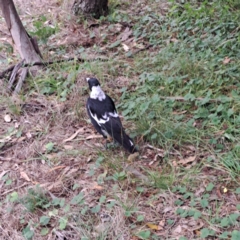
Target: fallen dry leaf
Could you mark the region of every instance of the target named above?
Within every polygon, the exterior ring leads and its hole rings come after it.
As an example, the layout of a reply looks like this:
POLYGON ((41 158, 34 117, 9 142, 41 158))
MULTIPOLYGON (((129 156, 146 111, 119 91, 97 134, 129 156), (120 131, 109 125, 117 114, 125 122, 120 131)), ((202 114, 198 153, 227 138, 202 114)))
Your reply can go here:
POLYGON ((92 162, 92 156, 90 155, 87 160, 87 162, 88 164, 91 160, 92 162))
POLYGON ((180 112, 176 111, 173 111, 172 114, 177 115, 181 115, 187 112, 186 110, 182 111, 178 111, 180 112))
POLYGON ((223 61, 223 64, 227 64, 232 60, 228 57, 225 57, 223 61))
POLYGON ((153 161, 149 162, 148 166, 149 165, 150 166, 154 164, 156 161, 157 163, 158 157, 160 158, 163 158, 164 156, 164 154, 162 153, 157 153, 154 158, 153 161))
POLYGON ((11 136, 6 136, 4 139, 0 139, 0 143, 4 143, 9 141, 12 140, 11 136))
POLYGON ((12 121, 10 120, 12 120, 10 115, 8 114, 7 113, 4 117, 4 121, 8 123, 12 121))
POLYGON ((134 153, 129 155, 128 158, 128 162, 133 162, 135 159, 136 161, 136 159, 139 155, 139 153, 137 152, 134 153))
POLYGON ((170 42, 175 42, 173 43, 178 42, 178 39, 174 38, 173 38, 172 39, 171 37, 170 42))
POLYGON ((50 153, 52 154, 47 154, 45 155, 49 160, 58 158, 58 154, 56 153, 50 153))
POLYGON ((17 138, 19 139, 13 139, 18 142, 18 143, 23 141, 27 138, 23 136, 24 137, 17 138))
POLYGON ((73 140, 79 133, 84 133, 84 127, 79 129, 72 135, 72 136, 64 140, 63 139, 63 143, 73 140))
POLYGON ((62 172, 61 172, 57 178, 58 179, 62 178, 63 176, 66 177, 66 173, 70 170, 70 166, 65 166, 65 167, 62 172))
POLYGON ((128 27, 119 35, 118 39, 122 39, 120 40, 125 41, 132 35, 132 30, 128 27))
MULTIPOLYGON (((48 186, 46 185, 48 190, 51 191, 49 190, 60 188, 58 187, 62 187, 63 184, 62 181, 57 181, 52 184, 48 186)), ((45 185, 43 184, 39 185, 42 187, 45 185)))
POLYGON ((158 225, 158 230, 163 230, 165 225, 165 219, 164 219, 160 221, 158 225))
POLYGON ((173 230, 174 234, 180 234, 182 231, 182 227, 179 225, 173 230))
POLYGON ((195 233, 198 237, 199 236, 201 235, 201 232, 198 230, 196 230, 195 233))
POLYGON ((21 171, 20 174, 21 178, 22 178, 29 182, 31 181, 27 174, 23 171, 21 171))
POLYGON ((67 166, 61 165, 56 167, 55 167, 49 170, 48 172, 50 172, 54 171, 58 169, 65 168, 67 166))
POLYGON ((191 145, 187 145, 186 147, 190 150, 192 151, 196 151, 196 148, 195 147, 191 145))
POLYGON ((178 165, 176 160, 174 160, 172 164, 173 164, 174 167, 178 167, 176 166, 178 165))
POLYGON ((217 188, 216 193, 218 197, 219 198, 220 198, 221 200, 222 196, 220 189, 218 189, 217 188))
POLYGON ((228 191, 228 189, 226 187, 222 186, 223 189, 223 193, 227 193, 228 191))
POLYGON ((64 149, 68 150, 72 150, 73 148, 73 146, 71 145, 64 145, 64 147, 63 145, 64 149))
POLYGON ((95 182, 90 188, 90 189, 103 190, 104 188, 103 187, 99 185, 95 182))
POLYGON ((86 140, 94 139, 101 138, 103 137, 100 135, 88 135, 90 136, 86 137, 86 140))
POLYGON ((190 157, 183 159, 182 158, 179 162, 178 160, 178 164, 186 165, 188 163, 195 161, 196 157, 197 156, 190 156, 190 157))
POLYGON ((146 223, 146 224, 149 228, 153 230, 157 230, 158 231, 159 230, 159 226, 151 223, 146 223))
POLYGON ((70 171, 65 175, 67 176, 71 176, 69 177, 73 176, 74 173, 79 171, 79 168, 72 168, 74 169, 70 169, 70 171))
POLYGON ((171 206, 164 208, 165 209, 161 212, 165 213, 169 212, 173 210, 173 207, 169 207, 171 206))
POLYGON ((122 43, 123 49, 127 52, 128 52, 130 48, 128 47, 130 46, 125 45, 127 44, 122 43))
POLYGON ((28 131, 26 134, 26 135, 29 140, 32 136, 32 134, 28 131))
POLYGON ((205 188, 204 187, 200 187, 195 193, 195 197, 196 195, 197 197, 201 195, 205 190, 205 188))
POLYGON ((144 49, 146 47, 144 45, 140 43, 134 42, 133 46, 139 49, 144 49))

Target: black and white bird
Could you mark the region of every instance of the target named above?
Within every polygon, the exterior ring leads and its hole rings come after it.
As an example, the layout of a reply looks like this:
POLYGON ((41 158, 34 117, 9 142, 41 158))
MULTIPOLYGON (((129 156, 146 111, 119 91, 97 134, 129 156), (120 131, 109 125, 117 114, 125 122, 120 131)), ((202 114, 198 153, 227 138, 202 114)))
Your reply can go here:
POLYGON ((90 93, 90 97, 88 98, 86 106, 88 114, 95 129, 106 138, 110 135, 113 139, 125 148, 128 152, 133 153, 137 151, 131 138, 126 134, 116 110, 115 105, 112 99, 101 89, 99 81, 95 78, 86 78, 89 85, 90 93))

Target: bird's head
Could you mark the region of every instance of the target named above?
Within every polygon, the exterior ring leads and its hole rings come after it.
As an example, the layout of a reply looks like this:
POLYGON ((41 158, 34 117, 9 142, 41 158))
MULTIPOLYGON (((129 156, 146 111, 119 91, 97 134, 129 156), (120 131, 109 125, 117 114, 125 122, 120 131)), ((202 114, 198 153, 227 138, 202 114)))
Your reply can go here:
POLYGON ((86 78, 87 83, 88 81, 90 91, 92 91, 93 86, 94 87, 96 87, 100 86, 100 85, 99 81, 95 78, 86 78))
POLYGON ((98 99, 100 101, 104 100, 106 97, 106 96, 102 89, 101 89, 99 81, 95 78, 86 78, 87 83, 88 81, 90 92, 91 90, 90 97, 90 98, 94 99, 98 99))

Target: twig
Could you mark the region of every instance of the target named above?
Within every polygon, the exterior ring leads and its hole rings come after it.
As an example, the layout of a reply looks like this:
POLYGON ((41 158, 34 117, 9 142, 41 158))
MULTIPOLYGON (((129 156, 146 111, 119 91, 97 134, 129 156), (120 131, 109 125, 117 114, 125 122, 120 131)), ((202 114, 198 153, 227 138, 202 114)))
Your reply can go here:
POLYGON ((13 188, 4 192, 5 193, 0 194, 2 196, 3 196, 17 189, 19 189, 29 184, 29 183, 26 182, 20 186, 13 188))
POLYGON ((153 44, 149 44, 143 48, 141 48, 133 52, 129 57, 131 58, 132 57, 141 51, 147 50, 148 49, 153 46, 153 44))
POLYGON ((157 148, 149 144, 147 144, 146 147, 148 147, 148 148, 156 150, 160 152, 164 152, 164 150, 162 149, 157 148))

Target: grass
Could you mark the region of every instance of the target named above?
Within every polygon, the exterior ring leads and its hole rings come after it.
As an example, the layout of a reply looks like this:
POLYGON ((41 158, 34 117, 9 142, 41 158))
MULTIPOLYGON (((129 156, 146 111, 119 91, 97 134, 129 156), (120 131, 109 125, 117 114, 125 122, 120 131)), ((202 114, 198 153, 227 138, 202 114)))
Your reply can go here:
MULTIPOLYGON (((87 35, 89 42, 94 41, 89 47, 65 45, 58 49, 52 50, 54 56, 71 55, 83 56, 107 54, 108 61, 88 61, 84 63, 69 62, 49 66, 36 77, 29 77, 20 96, 14 98, 1 91, 0 100, 3 106, 0 110, 3 116, 8 113, 13 119, 11 123, 1 122, 0 133, 1 162, 0 183, 2 187, 0 202, 0 215, 7 223, 0 223, 2 235, 18 239, 46 239, 51 237, 83 239, 239 239, 240 211, 239 199, 240 189, 239 183, 240 163, 239 131, 240 119, 238 115, 240 109, 239 86, 240 50, 239 30, 239 4, 238 0, 216 1, 191 1, 180 3, 173 1, 166 2, 150 1, 145 6, 140 0, 133 4, 123 1, 110 1, 110 14, 97 21, 98 27, 88 28, 92 20, 79 20, 78 28, 82 31, 81 40, 87 35), (87 75, 99 77, 103 87, 116 101, 118 110, 124 117, 123 124, 140 147, 140 156, 132 161, 121 148, 104 149, 102 142, 91 127, 85 108, 85 102, 88 95, 88 90, 84 79, 87 75), (130 49, 127 53, 119 41, 125 35, 121 35, 127 27, 132 31, 124 42, 130 49), (18 169, 8 171, 12 162, 16 162, 18 169), (167 8, 168 12, 160 13, 160 9, 167 8), (150 44, 150 49, 143 49, 150 44)), ((40 46, 46 46, 47 41, 57 34, 61 34, 63 24, 53 23, 53 28, 45 25, 47 19, 52 19, 51 15, 46 14, 35 19, 34 27, 31 31, 40 37, 40 46)), ((62 23, 68 24, 65 19, 61 19, 62 23)), ((48 55, 48 48, 44 54, 48 55)))

